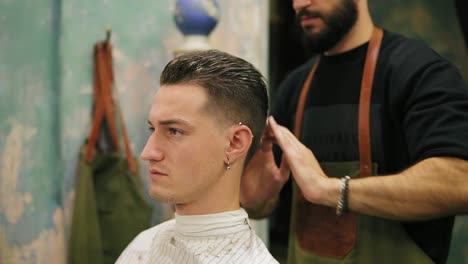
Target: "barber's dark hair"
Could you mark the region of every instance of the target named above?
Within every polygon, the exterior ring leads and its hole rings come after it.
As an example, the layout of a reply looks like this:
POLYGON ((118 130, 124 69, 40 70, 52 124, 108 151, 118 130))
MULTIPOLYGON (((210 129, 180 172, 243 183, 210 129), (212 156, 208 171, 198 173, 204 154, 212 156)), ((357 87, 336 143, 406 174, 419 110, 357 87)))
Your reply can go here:
POLYGON ((206 89, 210 99, 208 107, 214 114, 220 113, 219 117, 221 121, 230 125, 236 124, 240 122, 250 128, 254 136, 253 141, 246 158, 246 165, 259 146, 261 137, 264 130, 268 111, 268 101, 267 86, 264 78, 260 72, 250 63, 242 59, 221 51, 215 50, 206 50, 187 53, 181 55, 173 59, 167 64, 162 73, 160 79, 160 85, 193 84, 206 89))

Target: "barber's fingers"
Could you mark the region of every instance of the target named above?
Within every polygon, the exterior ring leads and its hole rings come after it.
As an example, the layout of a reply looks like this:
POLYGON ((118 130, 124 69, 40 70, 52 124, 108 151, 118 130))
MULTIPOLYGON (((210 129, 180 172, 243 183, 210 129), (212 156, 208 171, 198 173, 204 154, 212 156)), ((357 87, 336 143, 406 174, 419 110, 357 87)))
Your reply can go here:
POLYGON ((276 122, 272 116, 270 116, 269 119, 269 124, 271 128, 272 132, 273 131, 276 142, 280 147, 284 153, 292 154, 290 153, 292 152, 300 151, 300 150, 303 145, 300 142, 287 128, 280 125, 276 123, 276 122))
POLYGON ((273 144, 274 142, 274 138, 270 136, 269 136, 265 133, 264 133, 261 140, 261 150, 264 152, 272 151, 273 144))
POLYGON ((272 139, 274 138, 274 133, 269 123, 269 119, 271 118, 267 118, 267 120, 265 130, 264 136, 272 139))
POLYGON ((290 168, 285 155, 282 156, 281 164, 279 170, 279 180, 284 183, 285 182, 289 179, 289 175, 291 174, 290 168))

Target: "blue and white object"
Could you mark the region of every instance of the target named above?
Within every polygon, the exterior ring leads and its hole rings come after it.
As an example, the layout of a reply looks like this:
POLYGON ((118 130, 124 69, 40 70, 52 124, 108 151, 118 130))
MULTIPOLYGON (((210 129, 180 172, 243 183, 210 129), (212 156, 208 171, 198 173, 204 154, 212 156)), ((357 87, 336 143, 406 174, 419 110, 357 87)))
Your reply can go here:
POLYGON ((174 18, 177 26, 184 36, 184 43, 180 46, 179 46, 175 52, 176 55, 181 53, 198 50, 203 50, 210 49, 211 47, 208 42, 208 37, 218 23, 220 12, 219 6, 216 0, 176 0, 176 5, 174 14, 174 18))

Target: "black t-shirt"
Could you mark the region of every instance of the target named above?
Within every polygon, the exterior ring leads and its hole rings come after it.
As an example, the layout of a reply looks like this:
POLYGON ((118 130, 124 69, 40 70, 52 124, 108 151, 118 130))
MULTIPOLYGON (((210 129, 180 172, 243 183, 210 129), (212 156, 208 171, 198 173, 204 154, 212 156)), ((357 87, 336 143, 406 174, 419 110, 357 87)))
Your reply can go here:
MULTIPOLYGON (((440 156, 455 157, 468 160, 468 90, 459 72, 451 63, 423 44, 394 33, 385 31, 375 73, 371 102, 371 111, 370 116, 372 159, 377 164, 379 176, 397 173, 426 158, 440 156)), ((301 141, 313 151, 319 162, 359 161, 358 134, 358 106, 361 83, 368 43, 347 52, 331 56, 322 56, 307 98, 302 126, 301 141)), ((454 217, 447 217, 430 221, 402 223, 411 238, 437 263, 444 263, 447 259, 454 217)), ((315 57, 288 75, 279 88, 272 114, 279 123, 293 130, 297 103, 301 88, 316 59, 315 57)))

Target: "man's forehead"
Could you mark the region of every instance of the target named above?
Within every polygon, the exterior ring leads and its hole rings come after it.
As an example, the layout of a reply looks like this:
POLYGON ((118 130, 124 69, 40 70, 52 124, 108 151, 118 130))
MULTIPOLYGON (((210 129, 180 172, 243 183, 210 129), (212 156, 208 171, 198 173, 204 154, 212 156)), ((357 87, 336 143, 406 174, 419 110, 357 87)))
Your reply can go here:
POLYGON ((154 97, 155 101, 160 99, 165 100, 169 100, 172 102, 181 102, 192 101, 196 103, 199 102, 203 103, 208 101, 208 95, 207 90, 197 85, 191 84, 174 84, 172 85, 162 85, 157 91, 154 97))
POLYGON ((194 123, 196 119, 203 117, 209 117, 207 111, 208 107, 208 96, 204 88, 195 85, 185 84, 180 85, 165 85, 161 86, 154 96, 149 115, 149 120, 152 122, 159 122, 159 120, 185 120, 190 123, 194 123))
POLYGON ((203 88, 197 86, 191 85, 164 85, 159 88, 155 95, 153 99, 152 106, 159 106, 177 108, 187 108, 191 110, 199 109, 206 105, 208 101, 208 96, 206 92, 203 88))

